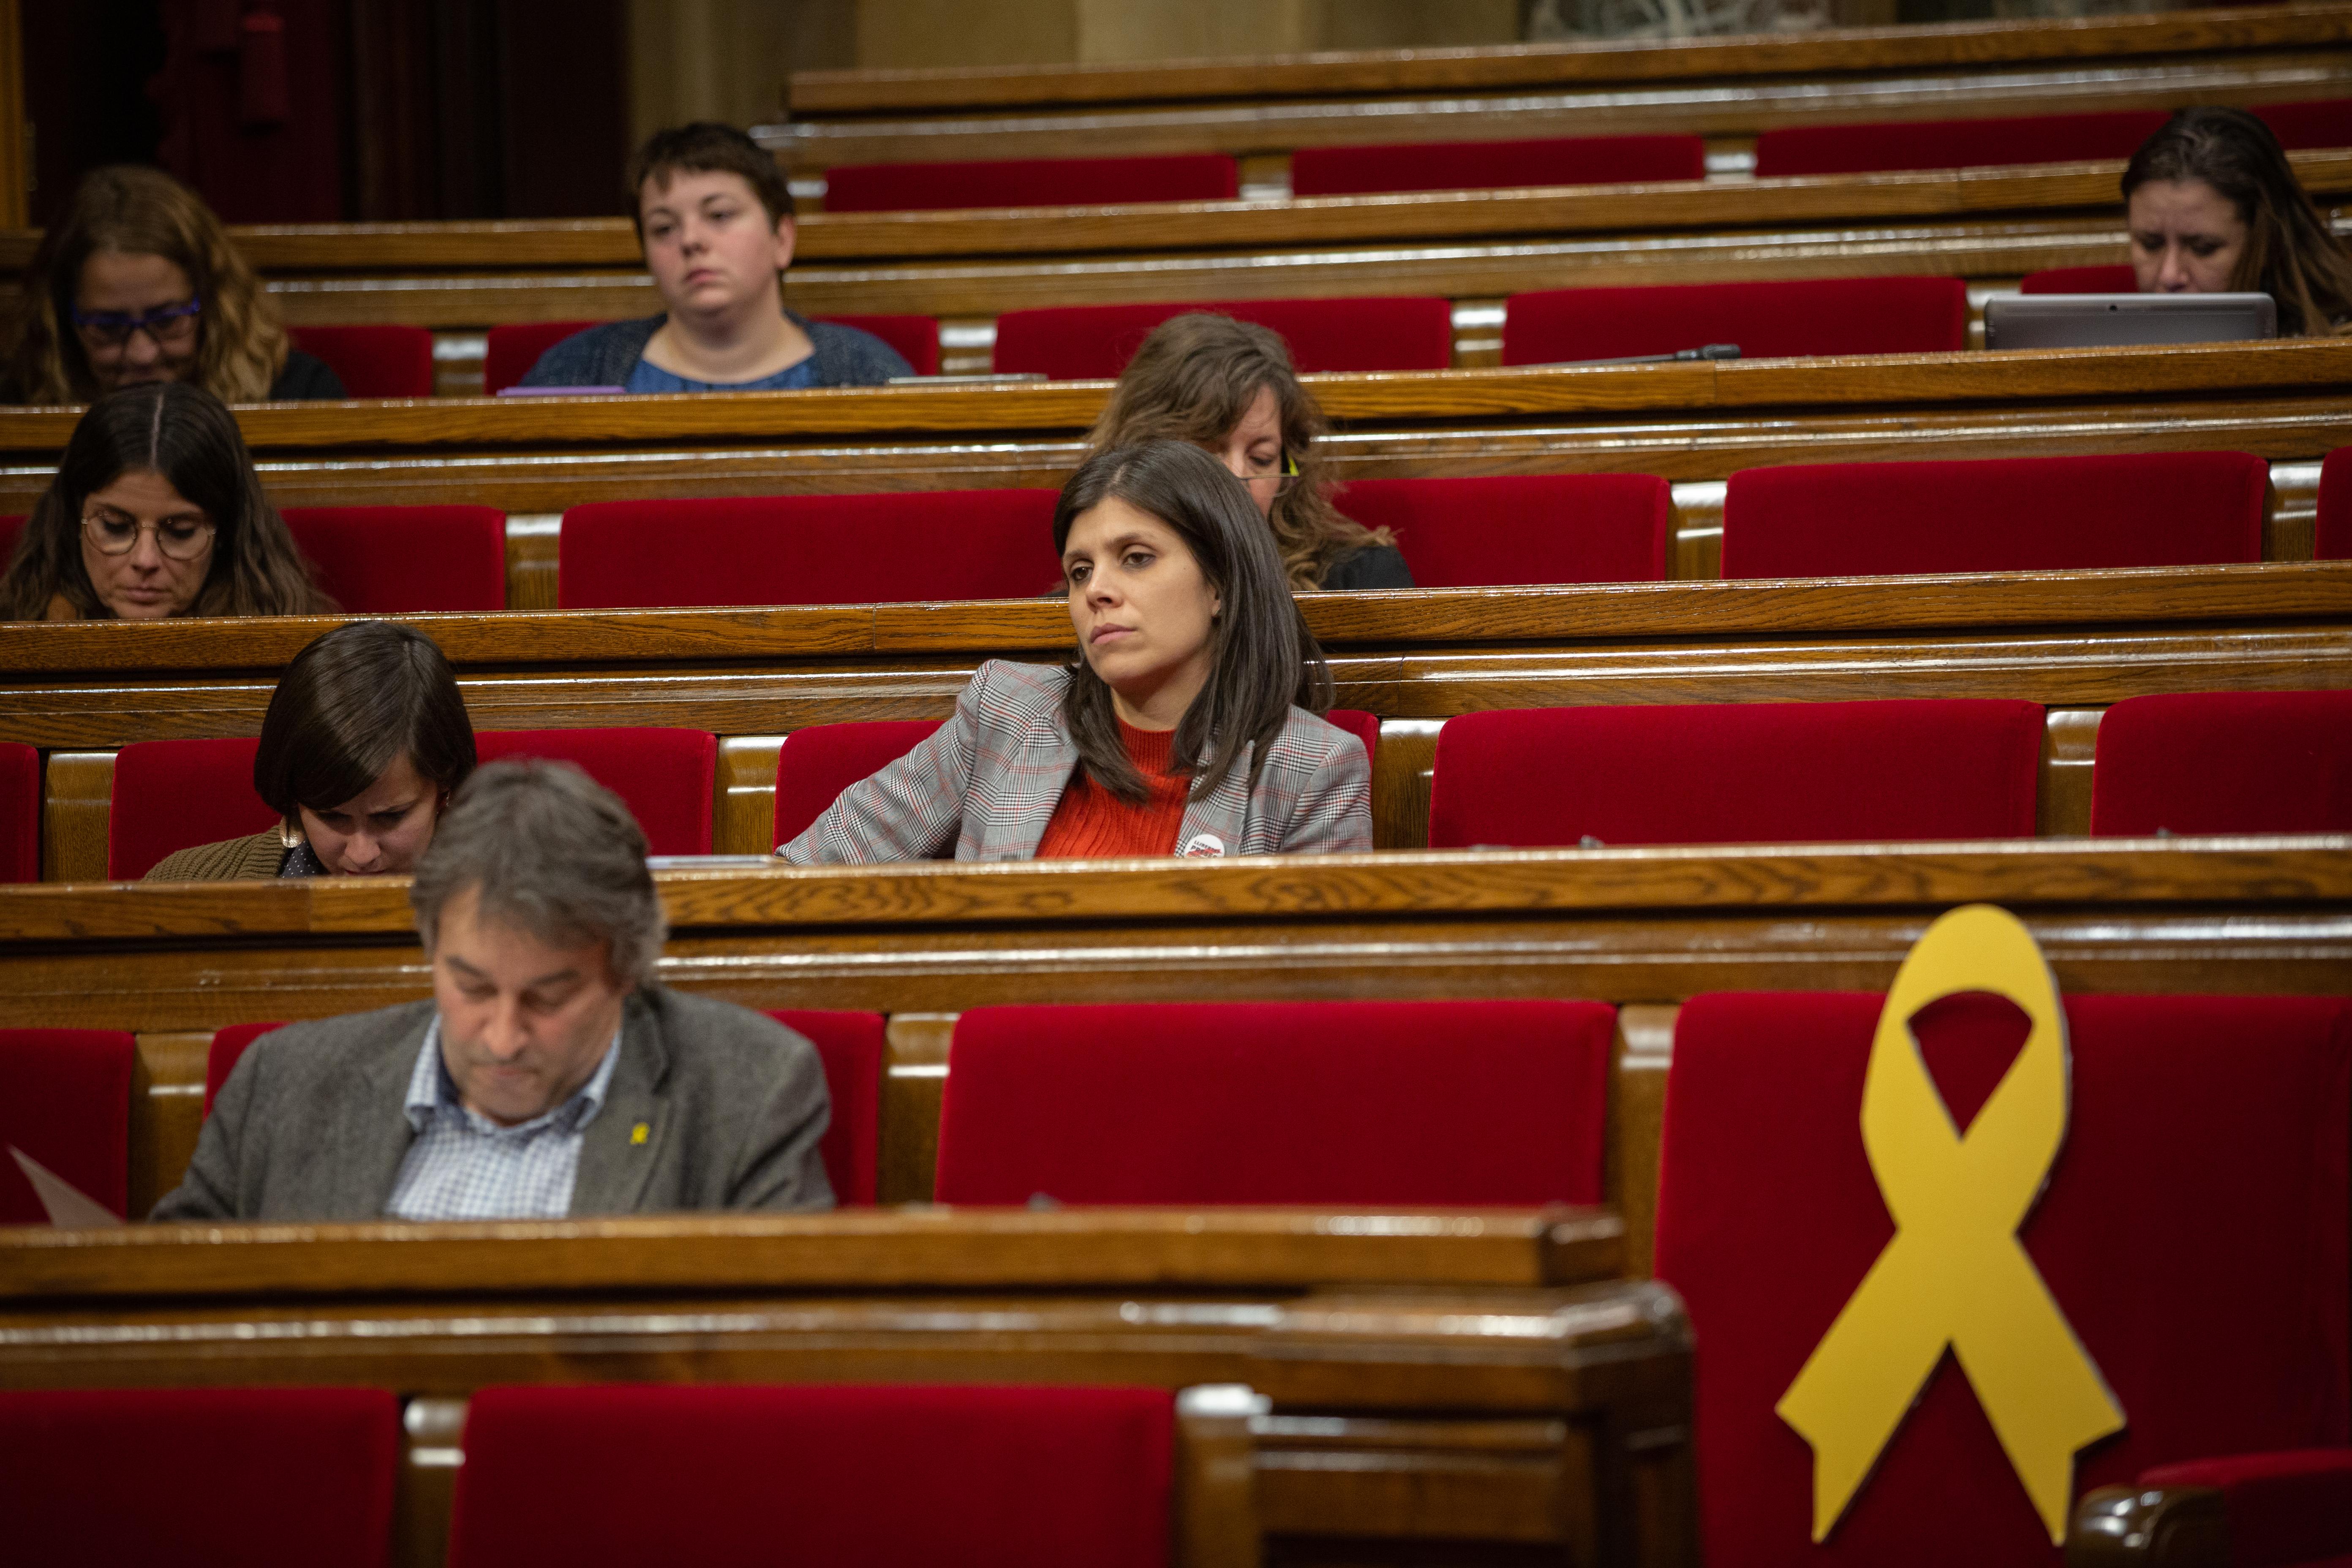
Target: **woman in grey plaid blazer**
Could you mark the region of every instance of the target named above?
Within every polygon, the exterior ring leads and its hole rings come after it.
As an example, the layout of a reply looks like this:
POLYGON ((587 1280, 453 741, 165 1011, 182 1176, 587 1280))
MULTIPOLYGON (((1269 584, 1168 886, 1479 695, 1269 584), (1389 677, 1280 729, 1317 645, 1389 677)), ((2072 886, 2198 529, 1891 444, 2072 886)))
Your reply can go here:
POLYGON ((1271 537, 1243 484, 1209 455, 1185 442, 1158 441, 1098 452, 1065 486, 1053 521, 1081 657, 1066 668, 987 662, 959 698, 954 717, 907 755, 852 787, 778 855, 795 864, 872 863, 933 858, 998 860, 1035 858, 1059 813, 1135 814, 1126 826, 1148 833, 1173 806, 1151 816, 1155 778, 1136 764, 1138 744, 1163 737, 1173 773, 1186 775, 1171 851, 1188 857, 1370 849, 1370 765, 1360 742, 1316 716, 1331 700, 1330 673, 1295 603, 1271 537))

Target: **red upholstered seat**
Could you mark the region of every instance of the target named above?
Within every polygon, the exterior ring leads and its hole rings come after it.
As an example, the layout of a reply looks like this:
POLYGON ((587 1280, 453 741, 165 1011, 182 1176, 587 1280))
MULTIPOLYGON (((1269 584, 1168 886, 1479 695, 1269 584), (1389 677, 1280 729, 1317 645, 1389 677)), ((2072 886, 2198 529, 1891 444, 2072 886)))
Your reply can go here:
POLYGON ((2158 1466, 2143 1471, 2131 1484, 2146 1489, 2212 1488, 2221 1492, 2227 1526, 2230 1563, 2237 1568, 2338 1568, 2352 1553, 2352 1448, 2315 1448, 2235 1455, 2158 1466))
POLYGON ((392 324, 293 328, 288 329, 293 346, 328 363, 352 398, 415 398, 434 396, 436 385, 432 332, 424 327, 392 324))
POLYGON ((2090 830, 2095 836, 2173 834, 2352 832, 2352 690, 2155 694, 2127 700, 2110 707, 2098 725, 2090 830))
POLYGON ((906 754, 940 727, 937 721, 877 721, 811 726, 789 734, 780 748, 776 786, 774 842, 779 847, 800 836, 846 789, 906 754))
POLYGON ((569 729, 477 733, 478 757, 482 763, 522 755, 571 762, 625 801, 646 837, 649 854, 656 856, 698 855, 711 852, 717 741, 709 731, 649 727, 569 729))
POLYGON ((563 608, 833 604, 1031 597, 1054 589, 1062 574, 1050 524, 1057 492, 1047 488, 590 503, 565 512, 559 544, 559 603, 563 608))
POLYGON ((1432 847, 1578 846, 1588 836, 1606 846, 2022 837, 2033 836, 2043 716, 2039 705, 2015 700, 1949 700, 1561 708, 1478 712, 1451 719, 1441 728, 1435 752, 1429 840, 1432 847))
POLYGON ((2129 264, 2054 268, 2027 274, 2021 281, 2020 291, 2023 294, 2126 294, 2137 291, 2137 274, 2129 264))
POLYGON ((1966 285, 1958 278, 1886 277, 1564 289, 1512 295, 1507 302, 1501 361, 1509 365, 1667 354, 1716 343, 1737 343, 1745 358, 1946 352, 1966 347, 1968 312, 1966 285))
POLYGON ((6 1150, 11 1144, 114 1214, 127 1216, 129 1117, 136 1046, 127 1032, 62 1029, 0 1029, 0 1225, 47 1224, 47 1212, 29 1182, 6 1150))
MULTIPOLYGON (((2019 1232, 2029 1257, 2128 1419, 2125 1429, 2077 1456, 2075 1492, 2130 1479, 2150 1466, 2214 1455, 2344 1444, 2347 1435, 2347 1125, 2352 1125, 2352 1007, 2343 998, 2170 996, 2071 997, 2071 1125, 2042 1195, 2019 1232), (2247 1332, 2249 1303, 2259 1303, 2260 1331, 2247 1332)), ((1860 1135, 1859 1112, 1879 994, 1700 995, 1680 1010, 1664 1107, 1655 1270, 1686 1302, 1697 1346, 1694 1374, 1703 1551, 1712 1568, 1903 1563, 1908 1568, 2053 1568, 2059 1559, 1968 1382, 1948 1354, 1825 1545, 1811 1545, 1812 1450, 1773 1409, 1894 1234, 1860 1135)), ((2026 1018, 2007 1000, 1978 994, 1948 998, 1916 1014, 1913 1030, 1956 1122, 1969 1125, 2024 1040, 2026 1018)))
POLYGON ((1322 715, 1327 721, 1356 737, 1364 747, 1368 763, 1376 763, 1380 724, 1378 716, 1369 711, 1334 708, 1322 715))
POLYGON ((492 507, 450 505, 285 509, 283 515, 300 551, 315 565, 318 584, 347 612, 364 615, 393 615, 446 611, 495 611, 506 608, 505 513, 492 507))
POLYGON ((1615 1014, 1606 1004, 1550 1001, 1462 1001, 994 1006, 963 1012, 955 1027, 940 1132, 937 1195, 941 1203, 1020 1204, 1041 1192, 1067 1204, 1505 1205, 1601 1199, 1606 1076, 1615 1014))
POLYGON ((208 1049, 204 1109, 207 1117, 214 1102, 231 1072, 248 1047, 260 1037, 285 1026, 285 1020, 230 1026, 215 1031, 208 1049))
POLYGON ((962 209, 1225 200, 1239 195, 1238 165, 1233 157, 1220 154, 1176 154, 1154 156, 885 163, 838 165, 826 170, 825 211, 832 213, 962 209))
POLYGON ((2307 100, 2254 106, 2252 111, 2265 121, 2286 151, 2352 147, 2352 99, 2339 99, 2307 100))
POLYGON ((27 743, 0 743, 0 882, 31 882, 40 880, 40 819, 42 808, 42 763, 37 749, 27 743))
POLYGON ((2127 158, 2170 117, 2165 110, 1779 128, 1763 132, 1757 140, 1755 174, 1759 177, 1832 174, 2127 158))
POLYGON ((884 1059, 886 1018, 879 1013, 800 1009, 772 1010, 770 1016, 808 1038, 816 1048, 824 1066, 830 1099, 831 1119, 820 1149, 837 1204, 845 1205, 875 1204, 878 1179, 879 1100, 884 1059))
POLYGON ((469 1402, 450 1534, 449 1568, 561 1563, 568 1568, 646 1568, 646 1564, 791 1562, 867 1568, 950 1563, 972 1568, 1162 1568, 1167 1562, 1174 1444, 1173 1395, 1160 1390, 1088 1387, 672 1385, 489 1387, 469 1402))
POLYGON ((490 396, 520 382, 549 349, 570 336, 601 323, 593 321, 568 321, 501 324, 490 327, 486 336, 485 390, 490 396))
POLYGON ((1452 307, 1447 300, 1426 297, 1379 297, 1356 299, 1282 300, 1212 303, 1118 304, 1062 307, 1011 311, 998 317, 992 367, 1001 374, 1042 373, 1054 379, 1116 378, 1153 328, 1173 316, 1190 312, 1215 313, 1268 327, 1286 339, 1296 368, 1302 374, 1444 369, 1452 363, 1452 307))
POLYGON ((388 1391, 354 1388, 185 1388, 0 1392, 0 1519, 6 1520, 6 1557, 14 1563, 172 1564, 176 1568, 305 1568, 324 1563, 383 1568, 391 1557, 391 1521, 401 1442, 399 1400, 388 1391))
POLYGON ((911 370, 919 376, 939 374, 940 353, 938 321, 931 316, 906 314, 816 316, 813 320, 854 328, 881 339, 908 361, 911 370))
POLYGON ((1664 576, 1672 513, 1670 487, 1664 479, 1647 475, 1565 474, 1351 481, 1333 497, 1339 510, 1360 524, 1391 529, 1419 586, 1440 587, 1657 580, 1664 576))
POLYGON ((2352 447, 2330 453, 2323 464, 2317 500, 2317 515, 2315 545, 2315 558, 2325 560, 2352 559, 2352 447))
POLYGON ((1330 196, 1366 194, 1698 180, 1706 176, 1705 144, 1699 136, 1665 134, 1301 148, 1291 156, 1291 186, 1295 197, 1330 196))
POLYGON ((1935 462, 1797 466, 1741 470, 1727 481, 1721 568, 1726 579, 2185 565, 2259 561, 2269 497, 2268 467, 2262 458, 2243 452, 2202 452, 1935 462))

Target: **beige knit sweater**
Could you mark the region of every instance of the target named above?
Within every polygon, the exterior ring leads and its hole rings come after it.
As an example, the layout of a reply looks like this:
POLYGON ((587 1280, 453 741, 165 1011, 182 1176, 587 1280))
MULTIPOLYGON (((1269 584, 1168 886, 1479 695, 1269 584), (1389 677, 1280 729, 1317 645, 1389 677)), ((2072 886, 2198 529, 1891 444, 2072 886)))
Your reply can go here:
POLYGON ((252 836, 191 847, 172 854, 149 871, 143 879, 163 881, 209 881, 278 878, 289 851, 281 842, 275 827, 252 836))

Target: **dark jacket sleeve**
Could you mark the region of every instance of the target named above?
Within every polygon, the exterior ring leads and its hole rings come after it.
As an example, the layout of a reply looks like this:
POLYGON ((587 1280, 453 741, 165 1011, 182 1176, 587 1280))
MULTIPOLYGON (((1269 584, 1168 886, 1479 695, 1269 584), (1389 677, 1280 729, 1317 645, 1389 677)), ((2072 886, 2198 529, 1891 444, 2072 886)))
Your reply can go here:
POLYGON ((666 314, 648 318, 600 324, 567 337, 548 349, 516 384, 528 387, 624 386, 651 338, 666 320, 666 314))
POLYGON ((1360 547, 1339 557, 1327 572, 1319 587, 1327 591, 1353 591, 1411 588, 1416 585, 1402 554, 1393 547, 1372 544, 1360 547))
POLYGON ((349 395, 337 374, 324 361, 297 349, 289 349, 284 366, 268 392, 270 401, 324 400, 345 400, 349 395))
POLYGON ((835 1206, 835 1199, 821 1154, 822 1141, 830 1122, 829 1091, 820 1059, 814 1047, 803 1037, 785 1029, 792 1047, 769 1081, 739 1169, 730 1173, 726 1205, 729 1209, 821 1210, 835 1206))

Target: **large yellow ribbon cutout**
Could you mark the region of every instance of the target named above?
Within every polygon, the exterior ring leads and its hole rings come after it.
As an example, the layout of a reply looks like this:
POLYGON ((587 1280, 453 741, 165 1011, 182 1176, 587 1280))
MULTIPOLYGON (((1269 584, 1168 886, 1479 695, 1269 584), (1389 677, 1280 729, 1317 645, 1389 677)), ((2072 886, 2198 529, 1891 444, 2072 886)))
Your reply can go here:
POLYGON ((1866 1074, 1861 1119, 1864 1144, 1896 1231, 1775 1409, 1814 1449, 1813 1541, 1826 1538, 1872 1470, 1949 1344, 2054 1544, 2063 1542, 2075 1450, 2123 1426, 2125 1415, 2016 1237, 2064 1140, 2069 1105, 2069 1047, 2055 984, 2031 934, 2013 915, 1990 905, 1971 905, 1949 911, 1931 925, 1903 963, 1879 1017, 1866 1074), (1938 998, 1966 990, 1998 993, 2021 1005, 2033 1025, 2023 1048, 1963 1136, 1957 1131, 1907 1026, 1912 1015, 1938 998))

